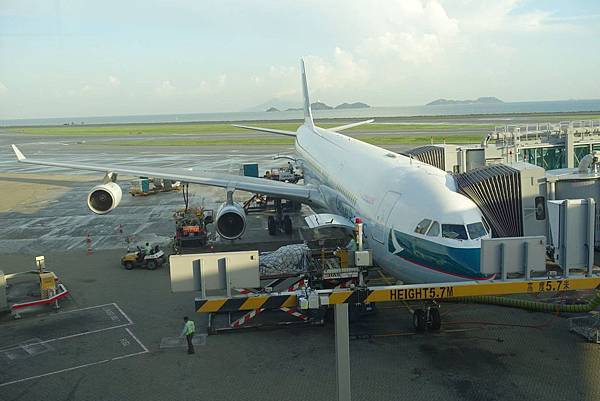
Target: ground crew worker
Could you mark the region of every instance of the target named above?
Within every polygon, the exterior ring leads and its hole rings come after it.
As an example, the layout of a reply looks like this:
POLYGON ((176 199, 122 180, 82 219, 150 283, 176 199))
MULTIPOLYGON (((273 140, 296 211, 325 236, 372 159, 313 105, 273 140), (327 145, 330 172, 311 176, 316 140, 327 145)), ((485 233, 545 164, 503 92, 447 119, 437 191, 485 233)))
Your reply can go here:
POLYGON ((346 249, 348 253, 348 266, 350 267, 354 267, 355 265, 355 253, 358 249, 358 247, 357 242, 354 236, 355 235, 350 235, 350 239, 346 246, 346 249))
POLYGON ((189 320, 187 316, 186 316, 182 319, 184 319, 184 326, 181 335, 186 337, 188 348, 188 354, 194 354, 194 348, 192 342, 193 337, 195 332, 195 325, 193 321, 189 320))
POLYGON ((145 245, 144 249, 145 255, 150 255, 152 247, 151 249, 151 247, 149 243, 147 242, 145 245))
POLYGON ((358 246, 356 240, 353 235, 350 235, 351 240, 347 243, 346 248, 349 251, 356 251, 358 250, 358 246))

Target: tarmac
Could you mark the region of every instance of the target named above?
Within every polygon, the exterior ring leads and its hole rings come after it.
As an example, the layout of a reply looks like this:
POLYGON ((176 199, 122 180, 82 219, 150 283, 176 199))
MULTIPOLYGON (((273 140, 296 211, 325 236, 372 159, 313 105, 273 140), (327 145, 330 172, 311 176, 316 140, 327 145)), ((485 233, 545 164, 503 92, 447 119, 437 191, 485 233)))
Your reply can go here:
MULTIPOLYGON (((123 204, 107 216, 94 216, 86 209, 86 192, 101 179, 100 175, 16 164, 8 143, 23 143, 24 154, 64 160, 99 160, 238 173, 243 162, 258 162, 261 168, 278 166, 271 156, 291 151, 290 147, 224 147, 149 149, 98 148, 85 152, 73 143, 26 137, 0 136, 0 269, 7 273, 33 269, 35 255, 45 255, 47 268, 55 272, 71 293, 58 312, 43 309, 15 321, 5 315, 0 318, 0 400, 276 400, 335 400, 335 354, 333 325, 247 331, 207 336, 207 316, 194 313, 194 293, 171 293, 168 268, 122 270, 119 262, 130 236, 136 241, 167 242, 173 234, 172 212, 184 205, 180 192, 133 198, 124 191, 123 204), (196 353, 189 356, 177 340, 186 315, 194 319, 198 331, 196 353), (88 252, 85 239, 89 233, 93 241, 92 252, 88 252)), ((569 333, 566 317, 493 306, 449 303, 442 305, 444 324, 441 333, 413 334, 410 314, 403 304, 379 304, 376 313, 351 324, 350 350, 353 400, 599 400, 600 347, 569 333)), ((191 204, 214 207, 226 198, 223 190, 193 186, 191 204)), ((269 240, 264 216, 255 215, 250 219, 247 237, 252 246, 269 240)), ((301 225, 301 214, 295 217, 296 226, 301 225)))

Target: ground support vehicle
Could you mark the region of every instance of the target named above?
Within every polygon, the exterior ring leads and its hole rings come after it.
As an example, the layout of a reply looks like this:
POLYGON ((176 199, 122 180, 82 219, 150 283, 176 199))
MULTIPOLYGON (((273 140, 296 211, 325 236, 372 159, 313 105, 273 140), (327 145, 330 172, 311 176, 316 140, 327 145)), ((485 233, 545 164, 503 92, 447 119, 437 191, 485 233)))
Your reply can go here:
POLYGON ((143 267, 149 270, 154 270, 164 264, 166 260, 166 257, 164 251, 160 250, 159 246, 155 245, 148 254, 142 248, 138 246, 136 251, 126 253, 121 259, 121 264, 126 270, 130 270, 136 267, 143 267))
POLYGON ((209 232, 207 226, 213 222, 214 211, 210 209, 198 208, 188 208, 176 211, 174 215, 175 223, 175 234, 173 246, 175 252, 178 253, 184 248, 203 247, 207 245, 209 240, 209 232))

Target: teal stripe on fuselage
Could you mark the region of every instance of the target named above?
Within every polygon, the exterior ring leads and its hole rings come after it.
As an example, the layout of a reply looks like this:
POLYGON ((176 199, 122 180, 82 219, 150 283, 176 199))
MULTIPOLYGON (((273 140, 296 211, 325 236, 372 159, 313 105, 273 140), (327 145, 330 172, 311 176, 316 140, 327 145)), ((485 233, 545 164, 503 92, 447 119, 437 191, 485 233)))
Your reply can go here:
POLYGON ((421 238, 390 229, 388 240, 388 250, 393 254, 413 263, 442 272, 472 278, 482 278, 487 277, 480 272, 480 248, 454 248, 421 238), (398 249, 391 238, 394 234, 398 245, 404 249, 398 249))

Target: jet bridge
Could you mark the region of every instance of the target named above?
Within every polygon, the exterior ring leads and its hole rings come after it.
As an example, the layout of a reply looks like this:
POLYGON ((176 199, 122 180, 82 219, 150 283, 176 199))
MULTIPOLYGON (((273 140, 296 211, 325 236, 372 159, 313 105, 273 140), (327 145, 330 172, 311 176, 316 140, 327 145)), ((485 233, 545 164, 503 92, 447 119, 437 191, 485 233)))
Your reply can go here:
POLYGON ((522 162, 509 165, 499 164, 480 167, 454 176, 458 191, 472 200, 480 208, 491 228, 494 237, 513 237, 547 235, 545 196, 545 171, 540 167, 522 162))
POLYGON ((498 126, 492 131, 484 135, 480 144, 462 145, 434 144, 418 147, 403 153, 404 155, 412 157, 448 172, 462 173, 480 167, 501 163, 509 164, 520 161, 527 162, 541 167, 547 170, 576 167, 585 156, 600 149, 600 120, 583 120, 581 121, 551 122, 540 124, 521 124, 498 126))
POLYGON ((405 152, 403 154, 410 157, 431 165, 447 172, 458 172, 457 157, 457 145, 445 145, 427 145, 418 147, 405 152))

